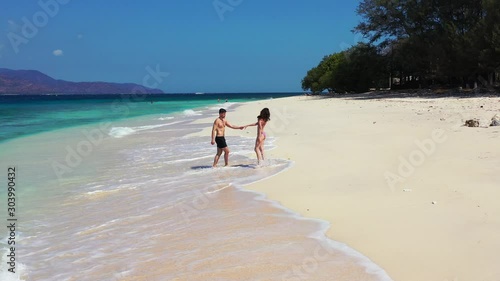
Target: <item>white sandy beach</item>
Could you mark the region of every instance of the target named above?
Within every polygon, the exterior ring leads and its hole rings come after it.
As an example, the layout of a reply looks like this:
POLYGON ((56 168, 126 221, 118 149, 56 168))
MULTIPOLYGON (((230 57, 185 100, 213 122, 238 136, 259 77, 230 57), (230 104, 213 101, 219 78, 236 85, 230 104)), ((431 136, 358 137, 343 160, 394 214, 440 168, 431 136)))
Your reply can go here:
MULTIPOLYGON (((227 120, 234 125, 245 125, 254 121, 263 106, 271 110, 271 121, 266 128, 267 135, 277 138, 276 144, 278 148, 267 152, 267 158, 291 159, 295 165, 285 172, 266 180, 251 185, 246 188, 265 193, 269 198, 307 217, 323 219, 332 224, 327 236, 333 239, 345 243, 368 257, 384 269, 396 281, 499 281, 498 254, 500 250, 500 205, 497 201, 500 196, 500 127, 487 127, 492 117, 500 112, 500 98, 477 97, 473 98, 371 98, 370 93, 356 98, 324 98, 304 96, 247 103, 227 113, 227 120), (465 119, 480 118, 480 128, 461 127, 465 119)), ((255 136, 256 127, 250 127, 243 131, 227 129, 227 135, 255 136)), ((205 134, 209 143, 211 127, 199 134, 205 134)), ((199 122, 212 122, 218 115, 214 111, 214 118, 199 122)))

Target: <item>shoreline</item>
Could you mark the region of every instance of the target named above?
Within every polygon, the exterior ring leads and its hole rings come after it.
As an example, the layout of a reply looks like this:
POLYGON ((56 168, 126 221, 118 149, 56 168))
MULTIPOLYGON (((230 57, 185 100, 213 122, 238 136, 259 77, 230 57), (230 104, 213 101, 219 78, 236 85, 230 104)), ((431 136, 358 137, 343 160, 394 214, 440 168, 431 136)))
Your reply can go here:
MULTIPOLYGON (((500 194, 495 185, 499 183, 500 154, 496 148, 500 136, 498 127, 480 128, 460 127, 464 119, 479 118, 481 125, 500 111, 500 97, 487 97, 399 98, 354 99, 350 97, 335 97, 329 98, 301 96, 243 103, 234 111, 230 111, 227 118, 234 125, 245 125, 252 121, 263 106, 271 109, 271 121, 266 128, 267 134, 276 137, 277 148, 266 153, 269 158, 289 159, 295 163, 290 169, 273 177, 244 187, 265 194, 269 198, 305 217, 328 221, 331 226, 326 233, 332 240, 341 242, 361 253, 383 269, 395 280, 494 280, 500 273, 495 264, 495 255, 500 249, 500 244, 494 236, 500 231, 500 209, 494 201, 500 194), (413 172, 401 175, 398 169, 406 159, 408 163, 414 160, 413 172), (384 176, 389 172, 401 178, 391 188, 384 176)), ((254 136, 255 132, 248 129, 240 132, 231 130, 230 134, 254 136)))

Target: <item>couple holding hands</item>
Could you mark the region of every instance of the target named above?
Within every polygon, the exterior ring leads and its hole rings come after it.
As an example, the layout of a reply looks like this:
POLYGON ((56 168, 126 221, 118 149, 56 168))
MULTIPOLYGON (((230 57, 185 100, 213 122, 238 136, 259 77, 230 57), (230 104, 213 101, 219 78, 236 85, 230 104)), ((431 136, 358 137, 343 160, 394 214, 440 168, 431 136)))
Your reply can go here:
POLYGON ((226 126, 233 129, 244 129, 249 126, 257 126, 257 134, 254 151, 256 152, 258 162, 259 166, 264 158, 264 143, 266 136, 264 129, 268 121, 270 121, 270 112, 268 108, 262 109, 259 116, 257 116, 257 122, 249 124, 245 126, 234 126, 229 123, 226 119, 226 110, 222 108, 219 111, 219 116, 214 122, 212 130, 211 141, 211 145, 217 144, 217 153, 214 158, 213 167, 217 167, 216 166, 223 151, 224 153, 225 166, 228 166, 229 152, 225 139, 225 128, 226 126))

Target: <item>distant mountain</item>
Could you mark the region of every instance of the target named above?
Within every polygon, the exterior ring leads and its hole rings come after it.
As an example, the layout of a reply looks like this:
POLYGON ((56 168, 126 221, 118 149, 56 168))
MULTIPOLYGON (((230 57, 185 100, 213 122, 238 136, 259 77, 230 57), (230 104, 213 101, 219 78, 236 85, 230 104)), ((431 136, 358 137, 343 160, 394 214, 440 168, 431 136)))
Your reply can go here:
POLYGON ((36 70, 16 70, 0 68, 0 94, 47 94, 51 93, 66 94, 118 94, 145 93, 152 94, 163 93, 163 90, 149 88, 133 83, 119 83, 97 82, 72 82, 61 80, 57 80, 36 70))

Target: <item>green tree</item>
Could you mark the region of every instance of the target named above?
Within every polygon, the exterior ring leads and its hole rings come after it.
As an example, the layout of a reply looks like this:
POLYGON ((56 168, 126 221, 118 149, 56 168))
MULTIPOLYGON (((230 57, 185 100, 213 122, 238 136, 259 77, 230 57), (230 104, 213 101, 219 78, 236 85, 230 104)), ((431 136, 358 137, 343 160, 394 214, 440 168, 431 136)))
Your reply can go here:
POLYGON ((334 86, 342 91, 349 91, 362 92, 367 91, 371 88, 379 88, 386 85, 389 77, 384 56, 381 55, 377 47, 370 44, 360 43, 344 52, 345 59, 338 69, 337 75, 334 81, 334 86))
POLYGON ((373 43, 377 43, 380 48, 390 48, 388 66, 391 76, 399 76, 403 82, 410 77, 413 79, 428 77, 436 78, 436 71, 431 70, 431 68, 439 58, 436 58, 436 53, 442 53, 441 48, 438 44, 439 32, 439 21, 436 9, 433 9, 433 3, 438 0, 364 0, 359 5, 357 10, 358 14, 362 16, 363 20, 359 25, 355 27, 354 31, 360 33, 367 38, 373 43))
POLYGON ((344 59, 344 55, 341 53, 337 53, 327 56, 325 56, 319 64, 315 67, 308 71, 306 76, 302 79, 302 88, 305 90, 310 90, 316 93, 321 92, 325 90, 333 91, 335 87, 334 82, 334 77, 337 71, 339 66, 344 59))
POLYGON ((477 76, 488 69, 498 68, 498 60, 493 41, 498 26, 499 0, 365 0, 360 3, 357 12, 362 16, 363 20, 354 30, 360 33, 381 47, 390 46, 391 50, 390 67, 392 73, 400 76, 406 81, 408 77, 435 82, 458 84, 477 76))
POLYGON ((345 51, 326 56, 323 59, 317 66, 307 72, 307 74, 302 81, 302 88, 305 90, 310 90, 314 92, 320 92, 324 90, 343 92, 349 92, 353 91, 358 92, 366 91, 372 87, 380 87, 381 81, 388 78, 388 72, 384 70, 385 66, 384 58, 378 52, 377 48, 369 44, 361 43, 345 51))
POLYGON ((500 71, 500 1, 496 0, 483 0, 484 11, 484 15, 482 20, 475 35, 475 42, 477 42, 477 47, 479 54, 479 67, 481 73, 486 73, 488 77, 488 83, 492 84, 495 78, 495 73, 500 71))

